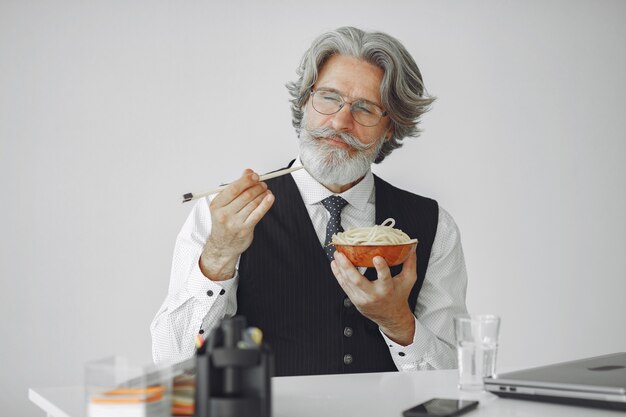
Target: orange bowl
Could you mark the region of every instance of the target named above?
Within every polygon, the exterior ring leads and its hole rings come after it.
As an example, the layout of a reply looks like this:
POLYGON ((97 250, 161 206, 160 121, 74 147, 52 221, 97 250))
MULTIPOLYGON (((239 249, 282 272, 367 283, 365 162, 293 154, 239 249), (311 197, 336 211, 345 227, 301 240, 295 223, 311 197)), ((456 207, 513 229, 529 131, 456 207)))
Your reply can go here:
POLYGON ((378 256, 383 257, 389 266, 395 266, 404 263, 411 253, 415 251, 418 242, 415 239, 403 244, 379 245, 349 245, 335 244, 336 250, 345 255, 351 262, 354 266, 373 267, 373 257, 378 256))

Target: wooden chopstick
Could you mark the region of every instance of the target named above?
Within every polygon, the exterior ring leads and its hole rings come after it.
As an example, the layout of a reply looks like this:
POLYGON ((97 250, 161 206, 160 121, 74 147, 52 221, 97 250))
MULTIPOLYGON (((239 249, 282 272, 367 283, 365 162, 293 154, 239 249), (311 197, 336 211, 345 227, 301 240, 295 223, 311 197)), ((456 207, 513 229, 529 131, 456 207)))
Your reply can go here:
MULTIPOLYGON (((214 194, 218 193, 225 189, 229 184, 225 184, 218 187, 208 191, 201 193, 188 193, 183 195, 183 203, 194 200, 214 194)), ((265 180, 288 174, 303 168, 303 166, 296 166, 273 172, 260 176, 260 181, 265 181, 265 180)))

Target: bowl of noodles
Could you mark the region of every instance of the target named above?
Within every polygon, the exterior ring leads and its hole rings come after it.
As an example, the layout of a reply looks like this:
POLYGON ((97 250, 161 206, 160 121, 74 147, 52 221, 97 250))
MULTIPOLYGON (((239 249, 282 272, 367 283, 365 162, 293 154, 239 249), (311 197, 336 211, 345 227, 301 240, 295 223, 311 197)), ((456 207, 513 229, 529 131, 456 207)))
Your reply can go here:
POLYGON ((389 266, 395 266, 404 263, 411 253, 415 252, 418 241, 410 238, 407 234, 398 229, 394 228, 395 220, 391 218, 384 221, 381 225, 376 225, 372 227, 350 229, 333 235, 331 244, 335 246, 336 250, 346 256, 354 266, 373 267, 373 258, 377 256, 383 257, 389 266))

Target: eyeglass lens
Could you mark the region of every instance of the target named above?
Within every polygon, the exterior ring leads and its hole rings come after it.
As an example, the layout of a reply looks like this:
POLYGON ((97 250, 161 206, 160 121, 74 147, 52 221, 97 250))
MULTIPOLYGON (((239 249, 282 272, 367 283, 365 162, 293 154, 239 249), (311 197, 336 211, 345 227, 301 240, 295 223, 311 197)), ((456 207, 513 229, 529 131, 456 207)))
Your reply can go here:
MULTIPOLYGON (((318 90, 313 92, 312 104, 315 110, 323 114, 328 115, 334 114, 341 110, 346 103, 342 96, 336 92, 324 90, 318 90)), ((373 104, 364 100, 356 100, 350 104, 351 112, 356 122, 364 126, 373 126, 377 124, 382 117, 382 110, 373 104)))

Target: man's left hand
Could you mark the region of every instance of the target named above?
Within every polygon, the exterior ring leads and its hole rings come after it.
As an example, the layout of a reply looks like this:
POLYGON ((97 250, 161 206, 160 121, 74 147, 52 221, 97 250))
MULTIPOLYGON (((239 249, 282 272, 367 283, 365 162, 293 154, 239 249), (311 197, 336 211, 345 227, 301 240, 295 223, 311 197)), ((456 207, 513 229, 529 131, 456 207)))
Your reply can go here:
POLYGON ((373 259, 378 278, 374 281, 370 281, 360 273, 344 255, 337 251, 334 255, 335 259, 331 264, 331 268, 339 284, 355 306, 364 316, 377 323, 382 331, 393 341, 404 346, 412 343, 415 329, 414 316, 409 307, 408 298, 411 290, 417 279, 416 266, 416 252, 412 253, 403 265, 401 273, 393 277, 387 264, 383 258, 378 256, 373 259))

